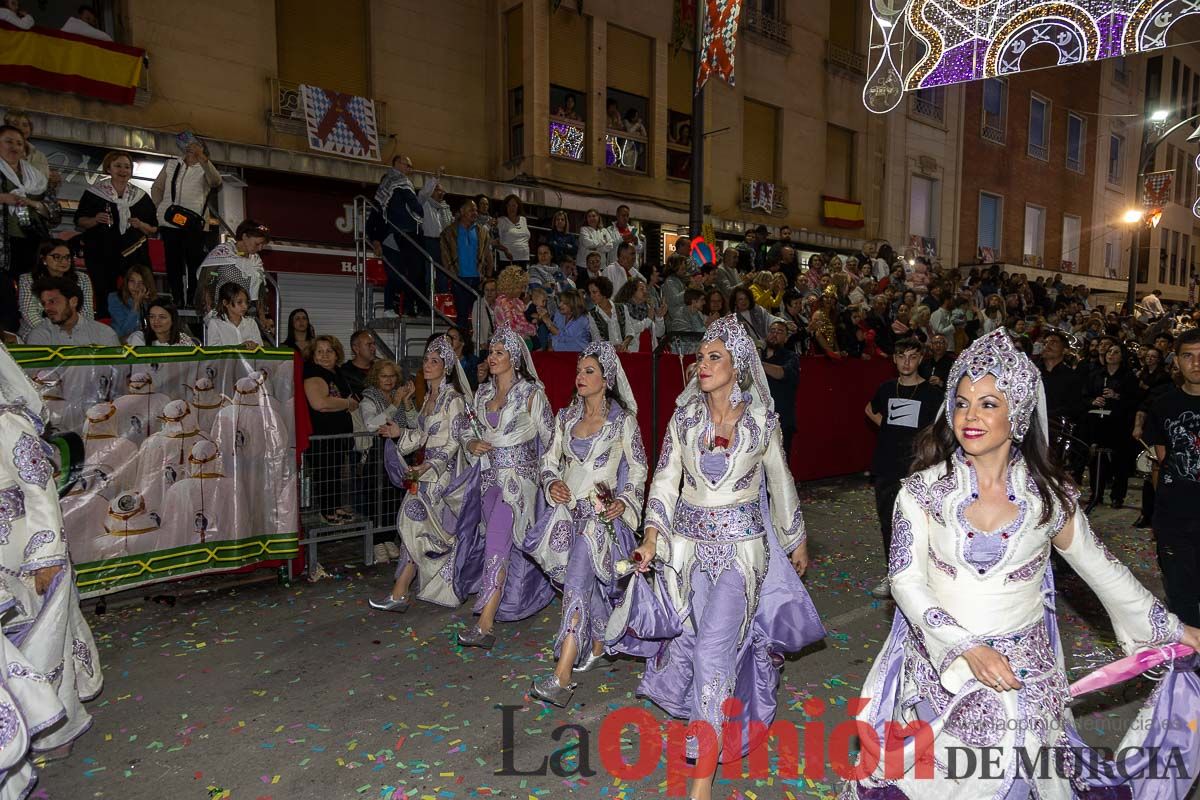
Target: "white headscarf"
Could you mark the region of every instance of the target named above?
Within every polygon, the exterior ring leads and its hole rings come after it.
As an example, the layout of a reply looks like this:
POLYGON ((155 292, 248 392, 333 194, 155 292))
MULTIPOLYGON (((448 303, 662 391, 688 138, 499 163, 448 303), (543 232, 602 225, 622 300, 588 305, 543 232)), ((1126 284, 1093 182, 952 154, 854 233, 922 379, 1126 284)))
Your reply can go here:
MULTIPOLYGON (((730 354, 735 374, 731 392, 731 403, 736 404, 745 401, 773 412, 774 404, 757 349, 736 315, 731 314, 714 321, 705 332, 702 342, 721 341, 730 354), (741 385, 749 377, 749 386, 742 390, 741 385)), ((702 394, 697 373, 689 382, 677 400, 677 406, 683 406, 695 400, 702 399, 702 394)))
POLYGON ((500 344, 507 351, 514 366, 519 362, 523 364, 528 375, 538 386, 544 390, 544 386, 540 380, 533 362, 531 354, 522 337, 517 334, 508 326, 503 326, 494 332, 488 344, 500 344))
POLYGON ((434 355, 441 359, 447 371, 452 369, 457 379, 458 385, 468 406, 473 402, 473 393, 464 370, 448 338, 444 335, 439 335, 428 345, 426 353, 434 355))
POLYGON ((112 185, 111 178, 106 178, 89 187, 87 191, 116 206, 118 213, 117 223, 119 233, 124 234, 128 230, 132 206, 141 200, 145 193, 142 189, 131 182, 127 184, 124 195, 119 197, 112 185))
POLYGON ((37 197, 42 195, 48 187, 48 178, 28 161, 23 159, 19 162, 17 170, 0 158, 0 171, 15 187, 10 193, 23 197, 37 197))

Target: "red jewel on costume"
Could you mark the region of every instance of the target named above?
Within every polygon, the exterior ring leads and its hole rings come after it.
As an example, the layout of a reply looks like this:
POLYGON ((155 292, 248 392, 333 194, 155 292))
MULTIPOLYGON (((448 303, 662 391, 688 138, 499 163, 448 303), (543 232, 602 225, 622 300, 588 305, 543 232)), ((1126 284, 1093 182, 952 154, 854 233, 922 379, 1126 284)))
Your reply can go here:
POLYGON ((716 436, 714 438, 714 446, 717 448, 728 448, 730 443, 728 437, 716 436))

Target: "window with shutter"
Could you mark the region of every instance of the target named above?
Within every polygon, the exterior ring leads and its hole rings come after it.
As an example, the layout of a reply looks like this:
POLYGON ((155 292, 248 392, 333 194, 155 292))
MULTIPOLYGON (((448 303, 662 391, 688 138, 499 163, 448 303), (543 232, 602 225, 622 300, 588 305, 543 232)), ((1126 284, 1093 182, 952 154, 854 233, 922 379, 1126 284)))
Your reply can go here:
POLYGON ((834 125, 827 125, 825 195, 846 200, 854 200, 854 131, 834 125))
POLYGON ((1064 215, 1063 222, 1061 267, 1064 271, 1079 272, 1079 258, 1081 223, 1081 218, 1073 215, 1064 215))
POLYGON ((686 51, 682 49, 670 56, 668 64, 668 109, 690 116, 692 107, 694 80, 693 69, 694 56, 692 52, 686 51))
POLYGON ((777 142, 778 134, 778 110, 771 106, 749 99, 745 99, 743 117, 743 165, 742 176, 743 180, 756 180, 776 183, 777 142))
POLYGON ((507 54, 506 65, 506 88, 511 90, 523 85, 523 7, 519 4, 505 14, 505 26, 507 54))
POLYGON ((999 196, 987 193, 981 193, 979 201, 978 244, 979 249, 989 248, 996 259, 1000 257, 1001 210, 1002 200, 999 196))
POLYGON ((588 18, 567 9, 561 9, 550 16, 550 82, 555 85, 585 95, 589 84, 588 75, 589 54, 588 31, 588 18))
POLYGON ((649 99, 652 93, 652 39, 609 24, 607 31, 608 50, 607 55, 607 87, 649 99))
POLYGON ((280 80, 289 83, 301 83, 360 96, 370 96, 369 64, 370 40, 369 18, 366 0, 343 0, 332 14, 330 4, 321 0, 276 0, 277 66, 280 80))

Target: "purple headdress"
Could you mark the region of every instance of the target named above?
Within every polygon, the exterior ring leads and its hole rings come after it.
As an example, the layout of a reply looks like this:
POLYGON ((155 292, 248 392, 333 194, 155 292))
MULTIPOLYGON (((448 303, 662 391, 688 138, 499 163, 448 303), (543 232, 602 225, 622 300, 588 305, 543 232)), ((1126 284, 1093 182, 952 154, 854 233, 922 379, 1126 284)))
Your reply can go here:
POLYGON ((530 377, 540 385, 540 381, 530 353, 522 337, 505 324, 496 330, 489 341, 489 345, 499 344, 507 351, 515 369, 518 364, 523 366, 530 377))
POLYGON ((579 359, 586 357, 593 357, 600 363, 608 388, 614 388, 617 370, 621 368, 614 348, 611 343, 604 341, 589 344, 580 354, 579 359))
MULTIPOLYGON (((744 400, 754 401, 774 412, 774 405, 758 353, 753 341, 736 315, 728 315, 717 320, 708 327, 702 339, 703 343, 720 340, 730 353, 735 379, 730 398, 730 402, 736 405, 744 400), (748 374, 750 378, 750 386, 744 391, 739 387, 748 374)), ((694 392, 699 392, 698 378, 694 378, 679 399, 679 404, 689 402, 694 392)))
POLYGON ((1046 401, 1040 372, 1030 359, 1016 347, 1006 329, 1001 327, 975 341, 957 357, 948 375, 944 411, 948 421, 953 419, 958 384, 965 375, 974 383, 989 375, 995 377, 997 388, 1006 396, 1012 439, 1021 443, 1029 431, 1035 413, 1040 416, 1043 437, 1048 440, 1046 401))

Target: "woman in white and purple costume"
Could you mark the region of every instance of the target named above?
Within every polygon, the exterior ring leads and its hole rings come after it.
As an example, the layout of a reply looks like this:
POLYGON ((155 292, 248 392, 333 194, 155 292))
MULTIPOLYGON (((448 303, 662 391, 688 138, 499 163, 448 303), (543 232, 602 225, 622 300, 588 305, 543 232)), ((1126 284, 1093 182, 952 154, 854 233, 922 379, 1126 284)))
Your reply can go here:
POLYGON ((404 613, 410 605, 410 588, 415 579, 420 600, 448 607, 459 607, 463 598, 455 594, 453 573, 458 523, 465 497, 465 485, 456 480, 466 464, 461 445, 471 432, 465 406, 473 399, 468 381, 448 339, 440 335, 428 345, 422 369, 427 392, 414 427, 401 427, 395 419, 379 428, 379 435, 391 441, 383 442, 385 468, 392 483, 399 488, 415 481, 417 490, 404 499, 396 518, 401 551, 391 593, 381 601, 371 600, 369 605, 379 610, 404 613), (411 467, 403 457, 424 447, 423 463, 411 467))
MULTIPOLYGON (((863 687, 865 706, 857 718, 875 730, 878 738, 864 737, 863 748, 882 758, 871 776, 846 784, 841 797, 904 800, 995 798, 1183 798, 1192 778, 1181 781, 1103 774, 1113 764, 1066 748, 1086 748, 1066 707, 1069 692, 1054 605, 1052 546, 1098 595, 1126 652, 1178 642, 1200 646, 1200 631, 1185 627, 1130 574, 1093 533, 1066 474, 1049 460, 1045 396, 1039 371, 1001 328, 976 341, 957 358, 947 381, 947 401, 937 421, 918 437, 916 470, 903 484, 895 506, 889 573, 897 610, 891 632, 863 687), (949 776, 950 748, 969 749, 992 748, 992 775, 949 776), (932 732, 932 777, 917 775, 917 737, 884 736, 888 723, 902 725, 921 722, 932 732), (1036 760, 1044 747, 1051 767, 1045 772, 1020 767, 1036 760), (1051 748, 1063 748, 1064 767, 1057 770, 1051 748), (892 776, 885 775, 884 764, 893 762, 892 776)), ((1192 777, 1200 760, 1200 743, 1186 724, 1200 706, 1200 681, 1189 671, 1174 668, 1156 685, 1138 718, 1119 747, 1161 748, 1162 759, 1176 746, 1192 777)), ((1149 767, 1153 751, 1144 748, 1125 762, 1127 775, 1149 767)))
MULTIPOLYGON (((552 601, 554 593, 546 574, 519 548, 544 506, 538 481, 541 455, 550 444, 553 420, 550 406, 523 338, 504 326, 491 337, 487 359, 490 379, 481 385, 467 408, 474 436, 464 444, 472 464, 459 477, 465 484, 465 500, 459 522, 454 572, 455 592, 460 598, 478 592, 474 612, 480 616, 476 625, 458 635, 459 645, 490 649, 495 643, 494 622, 518 621, 538 612, 552 601)), ((458 490, 457 480, 450 491, 458 490)))
POLYGON ((615 564, 638 546, 634 534, 640 521, 648 469, 643 443, 637 423, 637 404, 614 347, 608 341, 590 344, 577 359, 576 396, 556 417, 552 442, 541 462, 541 483, 551 506, 539 519, 526 539, 526 550, 562 590, 562 619, 554 647, 557 664, 554 673, 535 680, 530 694, 555 705, 566 706, 575 688, 570 675, 589 671, 603 661, 603 636, 612 608, 622 595, 615 564))
MULTIPOLYGON (((808 564, 806 534, 795 484, 785 461, 780 427, 756 348, 734 315, 710 324, 698 353, 697 372, 678 399, 649 491, 643 544, 632 555, 642 571, 657 567, 653 594, 640 574, 631 580, 626 596, 610 618, 605 638, 614 650, 649 657, 638 691, 675 717, 708 724, 715 734, 720 761, 736 760, 761 742, 762 736, 746 734, 749 721, 769 726, 775 715, 779 668, 784 656, 824 637, 824 630, 800 578, 808 564), (724 702, 732 696, 742 703, 743 715, 727 722, 742 729, 743 752, 720 752, 724 702), (679 625, 672 635, 653 630, 647 620, 673 617, 679 625)), ((705 800, 711 796, 711 778, 692 781, 689 796, 705 800)), ((697 738, 688 738, 687 756, 707 758, 697 738)))

